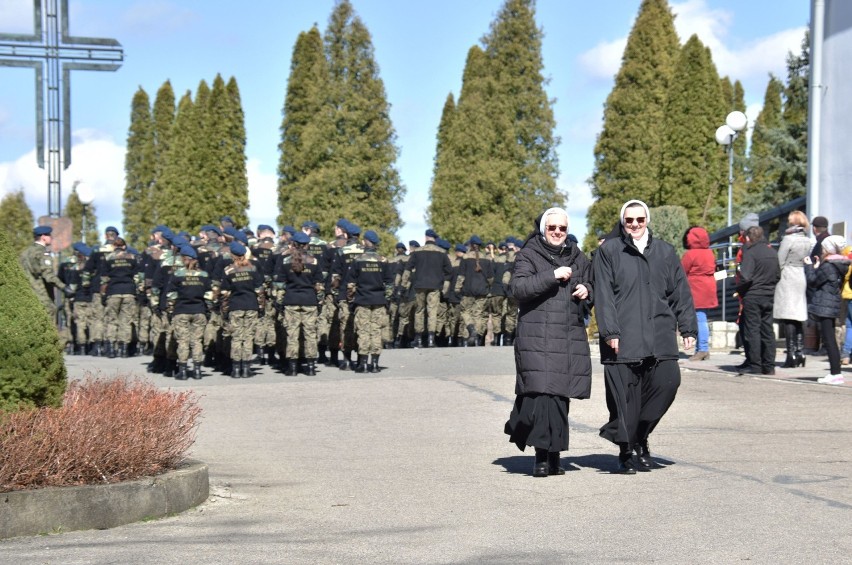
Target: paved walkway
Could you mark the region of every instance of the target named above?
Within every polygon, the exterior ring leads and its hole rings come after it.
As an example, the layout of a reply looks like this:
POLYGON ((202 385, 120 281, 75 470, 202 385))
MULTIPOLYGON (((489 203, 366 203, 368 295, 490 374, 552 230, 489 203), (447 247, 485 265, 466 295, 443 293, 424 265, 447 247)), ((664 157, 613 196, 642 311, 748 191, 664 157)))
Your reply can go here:
MULTIPOLYGON (((209 463, 213 496, 201 507, 170 518, 103 530, 0 541, 0 562, 20 564, 159 563, 610 563, 618 561, 680 563, 847 563, 852 550, 852 416, 852 391, 849 386, 818 385, 809 380, 826 372, 810 357, 806 371, 780 372, 775 378, 737 377, 718 368, 740 362, 718 354, 700 363, 684 362, 683 383, 676 402, 652 437, 651 449, 666 467, 633 476, 612 475, 617 452, 596 434, 606 415, 601 367, 595 367, 592 399, 571 404, 571 449, 566 460, 571 470, 563 477, 531 478, 532 454, 519 452, 501 432, 513 400, 514 381, 512 348, 490 348, 389 351, 382 356, 383 372, 374 376, 323 368, 317 377, 285 377, 266 370, 251 379, 236 380, 217 374, 200 381, 177 382, 160 376, 145 376, 162 387, 193 388, 201 395, 204 415, 192 456, 209 463)), ((71 356, 67 361, 73 377, 100 366, 106 375, 142 372, 146 358, 110 360, 71 356)))

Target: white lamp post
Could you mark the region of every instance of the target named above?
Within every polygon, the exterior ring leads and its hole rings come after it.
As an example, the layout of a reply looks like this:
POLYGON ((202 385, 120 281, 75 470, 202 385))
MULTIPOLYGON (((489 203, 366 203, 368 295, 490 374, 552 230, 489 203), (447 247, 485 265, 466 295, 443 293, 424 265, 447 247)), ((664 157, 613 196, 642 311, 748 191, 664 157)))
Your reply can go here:
POLYGON ((77 182, 75 188, 79 200, 83 209, 81 227, 81 240, 84 244, 86 241, 87 223, 87 209, 94 199, 94 195, 92 189, 88 184, 78 181, 77 182))
MULTIPOLYGON (((727 226, 733 225, 732 211, 733 193, 733 185, 734 179, 733 175, 734 143, 740 132, 746 128, 747 124, 747 117, 743 112, 737 111, 733 111, 727 115, 725 123, 718 128, 715 133, 715 140, 721 145, 727 146, 729 161, 727 207, 727 226)), ((726 279, 723 279, 722 300, 722 320, 725 321, 726 297, 726 291, 725 287, 726 279)), ((725 264, 726 270, 730 258, 732 254, 730 243, 726 251, 725 264)))

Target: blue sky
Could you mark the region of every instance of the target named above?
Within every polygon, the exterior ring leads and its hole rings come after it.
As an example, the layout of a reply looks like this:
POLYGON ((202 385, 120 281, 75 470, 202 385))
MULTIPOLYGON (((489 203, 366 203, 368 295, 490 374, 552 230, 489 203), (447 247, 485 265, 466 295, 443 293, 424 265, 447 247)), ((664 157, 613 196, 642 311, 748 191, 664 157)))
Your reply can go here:
MULTIPOLYGON (((246 117, 251 223, 275 223, 279 129, 292 49, 298 34, 316 24, 324 32, 334 0, 257 0, 249 3, 224 0, 70 0, 70 31, 72 35, 116 38, 125 49, 125 63, 116 73, 74 71, 72 77, 73 163, 63 174, 64 195, 76 178, 88 183, 94 190, 100 227, 121 223, 124 151, 133 94, 140 85, 153 98, 163 81, 170 79, 178 97, 204 79, 210 83, 217 73, 237 77, 246 117)), ((438 122, 447 93, 458 95, 466 52, 486 33, 503 0, 351 0, 355 9, 371 33, 401 151, 397 166, 408 192, 399 210, 405 225, 398 233, 401 240, 422 239, 438 122)), ((548 93, 555 101, 561 173, 557 185, 567 196, 571 230, 582 239, 591 196, 585 182, 592 172, 594 143, 601 126, 602 109, 641 0, 538 0, 536 18, 544 31, 543 52, 548 93)), ((809 17, 809 0, 670 0, 682 43, 694 32, 711 48, 719 73, 743 81, 750 120, 758 113, 769 74, 784 75, 786 52, 798 51, 809 17)), ((23 187, 35 216, 47 213, 47 176, 36 167, 35 148, 33 70, 0 67, 0 195, 23 187)), ((32 0, 0 0, 0 32, 32 32, 32 0)))

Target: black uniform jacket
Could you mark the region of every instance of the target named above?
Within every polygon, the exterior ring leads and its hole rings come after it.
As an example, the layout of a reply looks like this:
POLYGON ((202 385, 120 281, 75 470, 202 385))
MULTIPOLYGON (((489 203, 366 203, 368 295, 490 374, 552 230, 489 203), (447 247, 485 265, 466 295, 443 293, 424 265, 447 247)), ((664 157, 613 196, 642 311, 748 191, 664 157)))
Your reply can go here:
POLYGON ((393 286, 393 276, 391 266, 386 259, 370 248, 364 252, 352 263, 347 275, 346 282, 347 289, 354 285, 355 289, 354 298, 352 302, 356 305, 367 306, 384 305, 388 303, 387 297, 391 293, 393 286))
POLYGON ((262 289, 264 279, 262 274, 254 262, 244 266, 238 266, 232 263, 224 268, 222 282, 222 291, 228 293, 228 311, 242 311, 259 310, 258 296, 262 289))
POLYGON ((600 337, 601 359, 603 363, 635 363, 651 356, 659 360, 679 358, 677 330, 685 337, 695 337, 697 333, 697 321, 690 289, 679 258, 672 245, 653 237, 651 232, 644 254, 639 252, 632 239, 622 228, 619 236, 608 239, 600 246, 594 260, 595 308, 600 337), (619 354, 615 352, 605 341, 610 338, 619 338, 619 354))
POLYGON ((516 380, 516 395, 542 393, 572 398, 589 398, 591 389, 591 363, 589 346, 584 322, 582 301, 571 296, 581 282, 592 294, 591 266, 587 258, 573 243, 561 248, 554 248, 545 244, 537 234, 528 240, 515 258, 514 275, 510 283, 512 293, 519 302, 519 313, 515 342, 516 380), (573 274, 568 281, 557 281, 553 271, 560 266, 570 266, 573 274))
POLYGON ((416 289, 422 289, 439 290, 443 288, 444 282, 449 280, 452 275, 452 266, 446 252, 432 241, 427 241, 424 246, 411 254, 405 268, 411 272, 412 286, 416 289))
POLYGON ((324 282, 318 260, 306 252, 303 257, 303 268, 301 272, 293 271, 293 255, 289 255, 282 260, 276 269, 274 280, 278 287, 284 289, 283 305, 288 306, 319 306, 316 287, 324 282))
POLYGON ((165 294, 169 303, 173 306, 172 314, 199 314, 206 313, 207 309, 204 297, 206 292, 210 290, 211 282, 207 272, 199 269, 191 270, 181 267, 176 267, 171 275, 167 284, 165 294))

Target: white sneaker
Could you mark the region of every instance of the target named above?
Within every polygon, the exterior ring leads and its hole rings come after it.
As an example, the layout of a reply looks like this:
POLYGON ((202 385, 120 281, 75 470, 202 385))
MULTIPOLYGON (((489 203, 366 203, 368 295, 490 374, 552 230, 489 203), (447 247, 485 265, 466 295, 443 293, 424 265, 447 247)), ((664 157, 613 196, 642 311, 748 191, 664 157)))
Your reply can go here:
POLYGON ((831 384, 833 385, 844 384, 844 377, 841 375, 832 375, 830 374, 820 378, 816 382, 823 384, 831 384))

